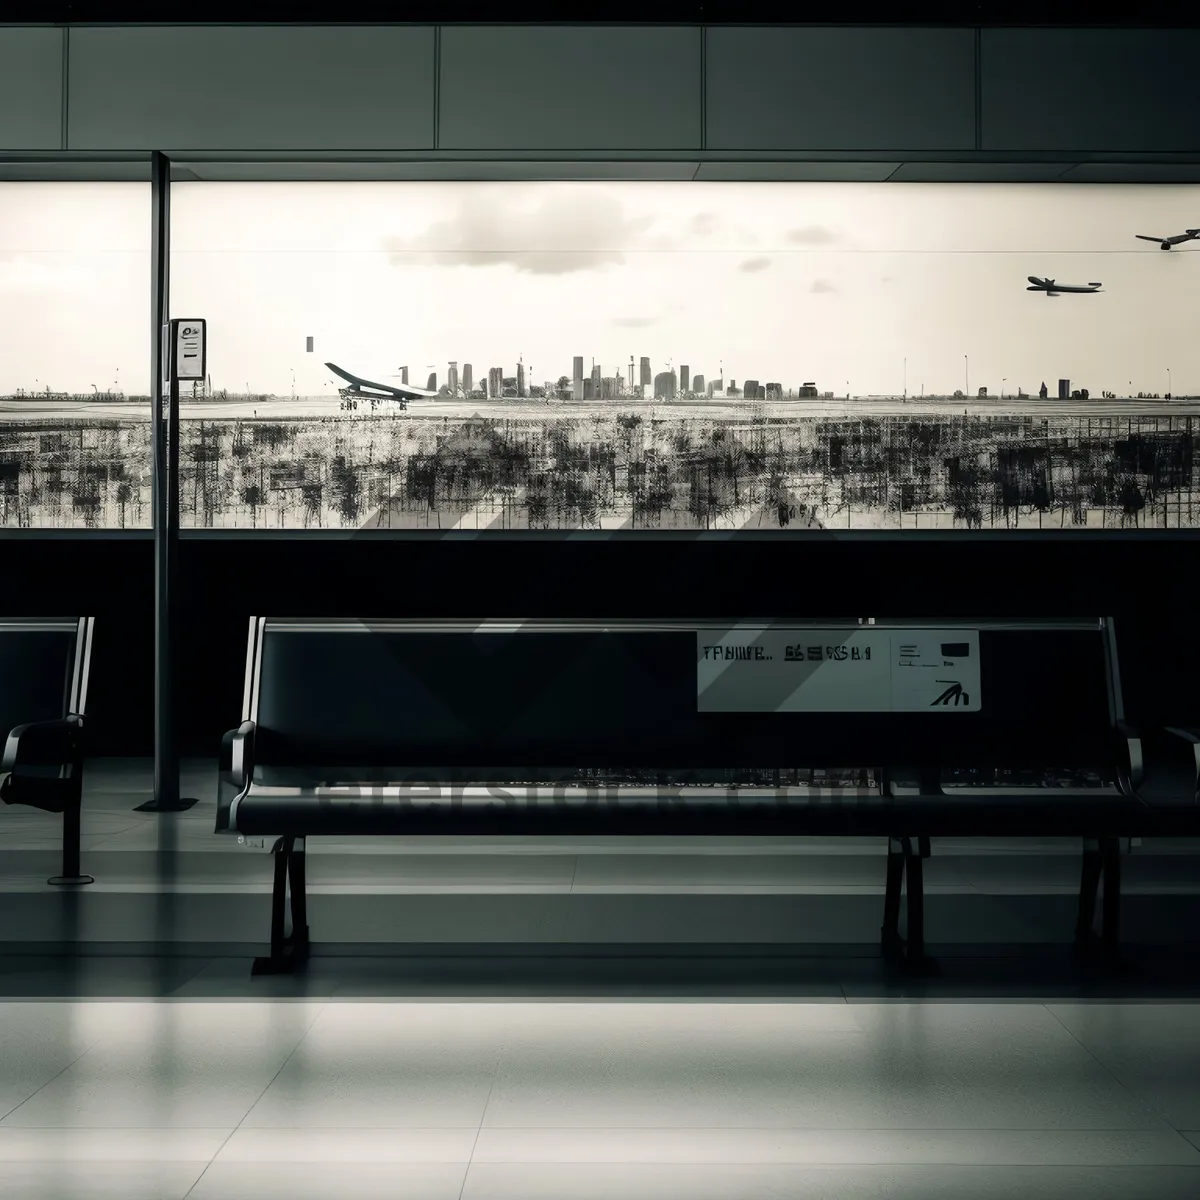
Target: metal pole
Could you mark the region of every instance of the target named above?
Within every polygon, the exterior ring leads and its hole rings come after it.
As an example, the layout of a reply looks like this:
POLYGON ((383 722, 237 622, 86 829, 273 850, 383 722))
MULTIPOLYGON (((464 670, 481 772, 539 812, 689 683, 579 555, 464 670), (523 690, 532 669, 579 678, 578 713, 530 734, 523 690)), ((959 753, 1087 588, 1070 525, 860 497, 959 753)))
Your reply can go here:
POLYGON ((175 644, 171 617, 176 588, 178 525, 178 384, 174 367, 174 349, 169 338, 170 164, 164 153, 154 152, 151 157, 152 227, 152 486, 155 576, 155 744, 153 800, 136 808, 144 812, 179 812, 194 806, 195 800, 181 800, 179 793, 179 769, 175 733, 174 674, 175 644))

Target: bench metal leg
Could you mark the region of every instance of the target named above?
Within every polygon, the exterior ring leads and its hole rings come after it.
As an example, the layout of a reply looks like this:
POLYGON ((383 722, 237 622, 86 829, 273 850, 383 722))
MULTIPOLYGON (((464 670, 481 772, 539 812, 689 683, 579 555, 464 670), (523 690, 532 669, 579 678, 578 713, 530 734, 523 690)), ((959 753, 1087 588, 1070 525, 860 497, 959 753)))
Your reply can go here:
POLYGON ((304 838, 285 837, 278 840, 273 848, 274 870, 271 916, 271 947, 269 956, 256 958, 252 967, 252 975, 293 973, 307 957, 309 945, 306 906, 304 856, 304 838), (286 934, 289 882, 292 929, 291 934, 286 934))
POLYGON ((885 957, 896 958, 903 956, 903 941, 899 925, 905 860, 900 839, 889 838, 888 846, 883 925, 881 931, 882 950, 885 957))
POLYGON ((884 956, 910 967, 929 966, 925 953, 924 918, 923 861, 931 855, 929 837, 917 837, 915 850, 911 837, 889 838, 882 946, 884 956), (905 936, 900 935, 899 924, 902 891, 906 913, 905 936))
POLYGON ((1119 946, 1120 923, 1121 861, 1120 839, 1113 837, 1084 840, 1083 856, 1076 937, 1077 945, 1082 951, 1094 948, 1098 942, 1105 952, 1114 953, 1119 946), (1100 910, 1101 936, 1097 939, 1094 927, 1102 884, 1102 896, 1100 910))
POLYGON ((1098 839, 1084 839, 1081 872, 1081 878, 1076 933, 1076 942, 1083 943, 1090 941, 1093 935, 1093 928, 1103 862, 1098 839))
POLYGON ((56 886, 83 886, 94 882, 93 876, 81 874, 81 796, 63 810, 62 873, 57 876, 50 877, 47 882, 56 886))
POLYGON ((309 931, 307 922, 305 852, 305 840, 301 838, 289 856, 289 877, 291 900, 292 927, 291 942, 294 952, 302 956, 307 954, 309 943, 309 931))

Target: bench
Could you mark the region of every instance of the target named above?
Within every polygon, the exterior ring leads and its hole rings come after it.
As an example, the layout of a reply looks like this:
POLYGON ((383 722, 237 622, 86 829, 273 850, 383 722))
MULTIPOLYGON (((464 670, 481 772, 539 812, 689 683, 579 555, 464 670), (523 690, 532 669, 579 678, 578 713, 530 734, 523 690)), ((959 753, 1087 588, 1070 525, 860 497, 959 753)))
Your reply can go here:
POLYGON ((62 873, 48 880, 53 885, 84 885, 95 881, 80 870, 80 834, 84 755, 85 713, 93 635, 94 617, 53 620, 0 619, 0 731, 8 731, 0 767, 0 799, 7 804, 24 805, 63 815, 62 873))
POLYGON ((1150 805, 1138 793, 1144 777, 1140 739, 1124 720, 1113 620, 987 621, 499 621, 299 620, 251 618, 241 724, 223 737, 216 831, 252 841, 275 839, 270 955, 255 962, 256 974, 291 970, 309 952, 304 856, 307 837, 394 835, 839 835, 888 839, 882 942, 885 952, 915 964, 924 958, 922 865, 934 836, 1056 836, 1085 838, 1076 938, 1090 944, 1100 881, 1105 879, 1101 944, 1117 944, 1120 883, 1119 838, 1197 831, 1194 775, 1186 804, 1150 805), (907 929, 899 929, 905 894, 907 929))

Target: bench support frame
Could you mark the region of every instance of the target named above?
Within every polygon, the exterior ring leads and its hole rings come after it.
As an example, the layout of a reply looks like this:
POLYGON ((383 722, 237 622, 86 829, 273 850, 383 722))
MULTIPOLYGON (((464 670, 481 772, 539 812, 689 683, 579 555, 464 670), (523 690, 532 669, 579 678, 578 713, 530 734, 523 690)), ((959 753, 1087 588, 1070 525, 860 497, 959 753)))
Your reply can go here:
POLYGON ((256 958, 252 967, 252 975, 293 974, 307 959, 309 951, 309 931, 307 923, 305 857, 305 837, 280 837, 273 846, 274 872, 271 908, 271 939, 269 956, 256 958), (290 891, 291 931, 286 932, 287 924, 290 891))
POLYGON ((889 838, 883 924, 881 931, 881 947, 884 957, 912 967, 927 963, 925 952, 924 923, 923 861, 931 856, 930 837, 922 835, 914 839, 906 836, 889 838), (900 931, 902 896, 906 919, 904 936, 900 931))
MULTIPOLYGON (((923 861, 932 855, 929 836, 889 838, 883 924, 881 932, 881 946, 884 957, 910 967, 929 966, 930 962, 925 953, 924 930, 923 861), (905 935, 900 932, 901 907, 907 909, 905 935)), ((1110 837, 1084 838, 1075 942, 1081 952, 1097 949, 1107 955, 1115 954, 1119 946, 1121 887, 1120 838, 1110 837), (1100 911, 1100 930, 1098 936, 1095 930, 1098 900, 1100 911)))
POLYGON ((1120 839, 1116 837, 1084 838, 1076 938, 1077 948, 1085 951, 1098 946, 1105 953, 1115 953, 1119 943, 1120 920, 1121 877, 1120 839), (1098 939, 1094 928, 1098 898, 1101 890, 1101 882, 1103 886, 1100 910, 1100 933, 1098 939))
POLYGON ((95 882, 94 877, 81 873, 81 792, 82 780, 78 779, 76 785, 77 795, 73 796, 73 801, 63 812, 62 873, 57 876, 50 877, 47 882, 51 885, 60 886, 83 886, 95 882))

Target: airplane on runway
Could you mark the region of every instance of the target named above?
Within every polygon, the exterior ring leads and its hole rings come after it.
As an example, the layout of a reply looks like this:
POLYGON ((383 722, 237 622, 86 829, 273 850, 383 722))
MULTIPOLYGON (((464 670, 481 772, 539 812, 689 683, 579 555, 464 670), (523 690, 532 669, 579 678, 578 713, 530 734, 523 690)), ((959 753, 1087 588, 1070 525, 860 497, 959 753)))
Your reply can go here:
POLYGON ((1094 293, 1100 289, 1102 285, 1098 282, 1090 282, 1085 285, 1067 285, 1057 284, 1054 279, 1047 279, 1029 275, 1028 279, 1031 286, 1026 290, 1044 293, 1048 295, 1056 295, 1062 293, 1094 293))
POLYGON ((1165 251, 1169 251, 1176 245, 1192 240, 1200 239, 1200 229, 1188 229, 1182 234, 1164 238, 1150 235, 1135 235, 1135 238, 1160 243, 1160 248, 1165 251))
POLYGON ((427 388, 423 389, 404 384, 398 386, 371 381, 353 375, 330 361, 324 365, 336 375, 347 382, 351 386, 340 389, 344 396, 359 397, 370 400, 385 400, 397 402, 403 408, 412 400, 436 398, 437 394, 435 373, 430 375, 427 388), (364 388, 376 391, 363 391, 364 388))

